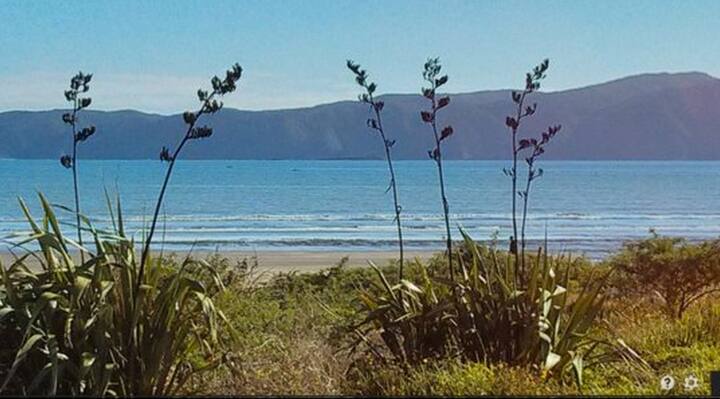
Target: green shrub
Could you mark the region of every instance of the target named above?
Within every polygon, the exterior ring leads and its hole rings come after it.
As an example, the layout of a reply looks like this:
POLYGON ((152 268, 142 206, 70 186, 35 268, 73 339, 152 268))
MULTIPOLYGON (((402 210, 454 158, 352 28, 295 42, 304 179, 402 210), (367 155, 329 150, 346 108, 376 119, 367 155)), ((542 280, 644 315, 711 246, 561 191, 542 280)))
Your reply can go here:
POLYGON ((226 347, 225 318, 212 299, 224 288, 221 279, 207 264, 186 258, 178 265, 165 263, 159 258, 151 258, 138 293, 134 291, 138 267, 132 240, 125 236, 119 200, 114 231, 98 231, 85 219, 95 244, 95 251, 82 265, 74 262, 69 246, 76 245, 63 235, 53 209, 41 193, 40 200, 44 214, 41 222, 36 222, 22 201, 21 206, 33 231, 19 246, 33 242, 40 249, 20 256, 7 268, 0 266, 2 273, 0 293, 0 333, 5 341, 0 356, 0 392, 5 394, 60 395, 166 395, 179 391, 192 374, 216 367, 223 361, 226 347))
POLYGON ((720 291, 720 240, 708 241, 692 245, 682 238, 662 237, 652 231, 652 236, 647 239, 629 242, 624 245, 623 250, 609 260, 610 264, 624 274, 617 285, 621 291, 645 295, 653 294, 661 298, 663 311, 670 317, 681 318, 692 304, 712 293, 720 291))

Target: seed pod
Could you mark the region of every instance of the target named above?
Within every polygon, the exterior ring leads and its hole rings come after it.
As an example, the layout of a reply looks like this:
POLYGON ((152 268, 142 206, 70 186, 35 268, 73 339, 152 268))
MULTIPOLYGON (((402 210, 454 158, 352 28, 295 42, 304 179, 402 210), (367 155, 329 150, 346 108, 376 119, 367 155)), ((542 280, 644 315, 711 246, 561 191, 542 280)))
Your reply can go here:
POLYGON ((60 161, 61 165, 68 169, 72 167, 72 158, 68 155, 63 155, 62 157, 61 155, 60 161))
POLYGON ((453 129, 451 126, 447 126, 442 130, 440 140, 441 141, 449 137, 453 134, 453 129))
POLYGON ((447 96, 440 98, 438 101, 437 109, 440 109, 446 106, 450 103, 450 99, 449 96, 447 96))
POLYGON ((446 75, 445 75, 438 79, 436 79, 435 83, 436 87, 439 87, 445 84, 448 80, 448 76, 446 75))
POLYGON ((86 140, 92 135, 94 134, 96 129, 94 125, 89 127, 83 128, 81 131, 76 134, 75 139, 76 142, 82 142, 86 140))
POLYGON ((215 76, 211 79, 211 84, 214 90, 214 91, 219 92, 221 88, 222 84, 222 82, 219 77, 215 76))
POLYGON ((173 158, 172 158, 167 147, 163 146, 161 150, 160 155, 159 157, 162 162, 171 162, 173 158))
POLYGON ((190 125, 194 123, 196 120, 196 114, 193 112, 187 111, 183 113, 183 118, 185 122, 185 123, 190 125))
POLYGON ((190 131, 189 138, 192 139, 200 139, 210 137, 212 134, 212 128, 211 128, 207 126, 203 126, 201 127, 194 128, 190 131))

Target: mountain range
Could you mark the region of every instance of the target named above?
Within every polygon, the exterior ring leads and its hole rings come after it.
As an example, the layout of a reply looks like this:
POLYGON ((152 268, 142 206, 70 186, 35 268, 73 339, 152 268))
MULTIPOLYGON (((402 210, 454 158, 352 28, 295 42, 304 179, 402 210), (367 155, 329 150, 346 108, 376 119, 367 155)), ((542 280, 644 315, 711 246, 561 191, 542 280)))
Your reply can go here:
MULTIPOLYGON (((538 103, 537 114, 523 121, 520 137, 538 136, 549 124, 562 124, 562 129, 546 151, 545 159, 602 160, 720 160, 720 80, 703 72, 643 74, 576 89, 532 94, 529 103, 538 103)), ((248 111, 226 108, 214 115, 204 116, 200 124, 206 123, 214 129, 213 137, 190 143, 181 155, 185 159, 381 159, 384 154, 379 138, 364 125, 369 115, 367 107, 357 101, 343 101, 306 108, 262 111, 248 111)), ((444 157, 452 159, 507 159, 509 155, 509 135, 504 118, 514 112, 510 89, 451 94, 451 104, 439 113, 440 125, 452 124, 455 133, 445 144, 444 157)), ((116 111, 84 111, 82 123, 97 125, 97 133, 82 145, 81 157, 100 159, 138 159, 157 158, 162 146, 173 147, 185 131, 182 115, 158 115, 129 110, 116 111)), ((0 158, 58 158, 70 148, 70 132, 61 117, 63 110, 44 111, 9 111, 0 113, 0 158)), ((383 121, 388 135, 395 140, 394 156, 399 159, 423 159, 434 143, 428 125, 421 123, 419 112, 427 107, 427 100, 420 95, 388 94, 381 97, 385 102, 383 121)))

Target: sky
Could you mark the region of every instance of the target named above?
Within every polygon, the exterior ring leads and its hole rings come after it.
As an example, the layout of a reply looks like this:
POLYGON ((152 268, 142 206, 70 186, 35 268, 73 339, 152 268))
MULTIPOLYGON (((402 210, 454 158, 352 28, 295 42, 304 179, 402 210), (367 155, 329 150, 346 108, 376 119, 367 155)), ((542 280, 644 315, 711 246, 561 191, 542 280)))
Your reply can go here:
POLYGON ((196 89, 209 86, 209 78, 224 71, 236 61, 246 70, 237 91, 224 98, 226 106, 252 110, 294 108, 356 98, 358 91, 344 61, 349 58, 362 64, 378 84, 380 93, 414 93, 420 90, 422 65, 429 56, 440 56, 444 71, 449 74, 448 93, 519 87, 526 71, 546 57, 552 61, 543 89, 552 91, 584 86, 640 73, 698 71, 720 77, 720 0, 495 1, 301 0, 226 1, 217 0, 91 1, 45 1, 3 0, 0 9, 0 110, 65 108, 63 93, 71 76, 79 70, 95 73, 91 87, 94 110, 135 109, 167 115, 195 107, 196 89))

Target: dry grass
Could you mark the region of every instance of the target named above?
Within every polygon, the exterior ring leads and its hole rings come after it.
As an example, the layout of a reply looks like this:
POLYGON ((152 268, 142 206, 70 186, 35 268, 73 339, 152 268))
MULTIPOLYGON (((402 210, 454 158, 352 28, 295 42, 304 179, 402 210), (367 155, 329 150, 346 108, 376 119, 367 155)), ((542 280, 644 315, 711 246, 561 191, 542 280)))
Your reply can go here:
POLYGON ((219 373, 203 387, 202 392, 215 395, 336 395, 343 394, 343 384, 348 363, 347 356, 335 353, 336 349, 330 345, 322 338, 311 333, 270 341, 252 353, 244 354, 236 369, 219 373))

